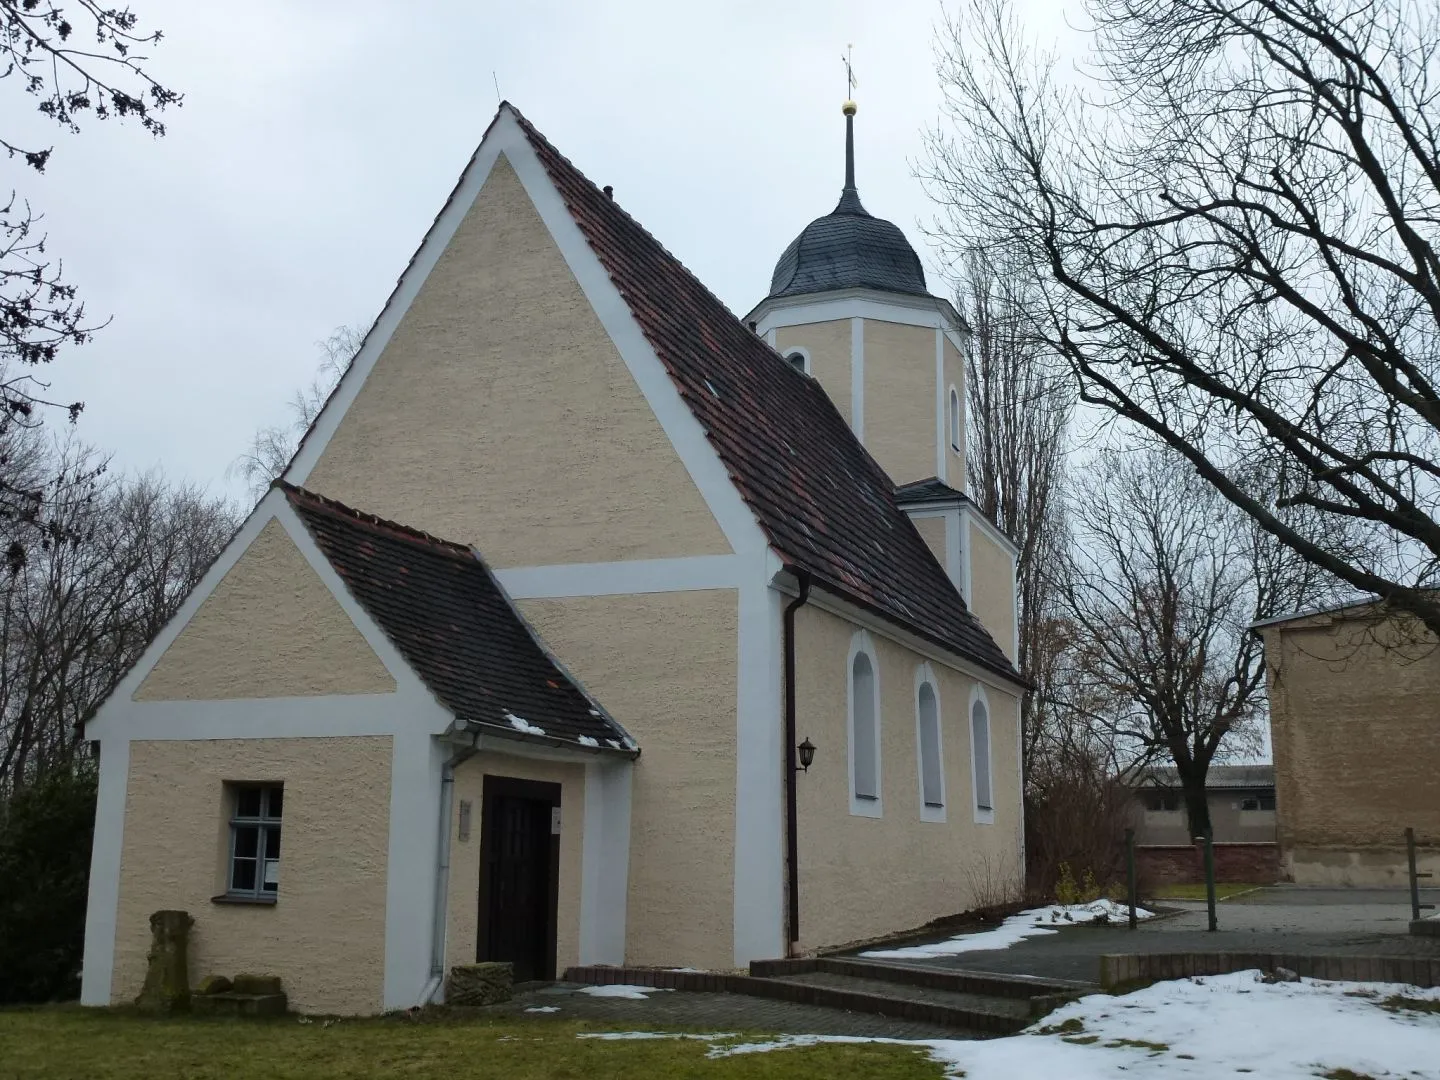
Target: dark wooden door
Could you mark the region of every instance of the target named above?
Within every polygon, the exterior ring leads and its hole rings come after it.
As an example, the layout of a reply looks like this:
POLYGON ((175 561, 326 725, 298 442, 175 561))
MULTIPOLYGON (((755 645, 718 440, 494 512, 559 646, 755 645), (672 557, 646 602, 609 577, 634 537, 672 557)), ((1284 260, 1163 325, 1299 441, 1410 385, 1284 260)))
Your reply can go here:
POLYGON ((554 977, 554 881, 552 827, 553 800, 511 790, 511 785, 496 784, 485 800, 481 875, 479 960, 510 961, 513 965, 516 982, 554 977))

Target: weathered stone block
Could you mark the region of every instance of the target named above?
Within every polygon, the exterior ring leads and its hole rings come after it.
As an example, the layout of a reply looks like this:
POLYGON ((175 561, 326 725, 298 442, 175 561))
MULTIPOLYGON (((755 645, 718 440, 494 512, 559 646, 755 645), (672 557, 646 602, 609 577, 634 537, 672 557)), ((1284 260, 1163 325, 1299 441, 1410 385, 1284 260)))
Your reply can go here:
POLYGON ((480 1006, 494 1004, 510 1000, 513 981, 513 965, 507 962, 487 962, 452 966, 446 986, 446 1004, 480 1006))
POLYGON ((150 915, 152 942, 147 958, 147 970, 142 990, 134 1002, 141 1010, 169 1014, 188 1011, 191 999, 188 977, 188 937, 194 920, 185 911, 162 910, 150 915))
POLYGON ((250 974, 241 973, 235 976, 232 989, 236 994, 255 995, 275 995, 283 993, 280 977, 272 975, 250 974))
POLYGON ((195 990, 195 994, 204 996, 228 992, 233 989, 232 981, 225 976, 209 975, 202 979, 195 990))

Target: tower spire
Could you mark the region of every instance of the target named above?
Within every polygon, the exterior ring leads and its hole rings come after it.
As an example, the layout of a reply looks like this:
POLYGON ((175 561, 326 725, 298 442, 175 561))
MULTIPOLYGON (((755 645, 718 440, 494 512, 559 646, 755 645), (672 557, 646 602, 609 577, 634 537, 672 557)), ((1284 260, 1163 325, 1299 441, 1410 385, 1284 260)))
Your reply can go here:
MULTIPOLYGON (((852 97, 847 97, 842 106, 842 112, 846 119, 846 139, 845 180, 841 198, 835 212, 865 214, 864 209, 859 200, 855 180, 854 153, 854 118, 858 108, 852 97)), ((851 95, 858 84, 853 72, 850 52, 853 46, 847 44, 847 53, 842 59, 845 65, 847 82, 847 92, 851 95)))

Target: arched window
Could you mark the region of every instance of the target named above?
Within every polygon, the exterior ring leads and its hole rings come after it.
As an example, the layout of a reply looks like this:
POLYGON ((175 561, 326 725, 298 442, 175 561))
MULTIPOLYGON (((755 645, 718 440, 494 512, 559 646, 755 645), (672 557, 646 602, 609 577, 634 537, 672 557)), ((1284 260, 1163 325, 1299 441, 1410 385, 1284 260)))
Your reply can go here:
POLYGON ((990 728, 987 703, 982 693, 974 698, 971 705, 971 729, 972 763, 977 820, 982 820, 983 815, 993 820, 993 804, 991 774, 991 751, 990 728))
POLYGON ((851 774, 851 811, 855 814, 878 817, 881 813, 879 688, 874 654, 867 635, 861 630, 852 643, 849 665, 850 760, 851 774))
POLYGON ((940 716, 940 710, 933 679, 927 665, 922 665, 917 673, 918 686, 916 699, 917 721, 917 747, 922 821, 945 821, 945 797, 940 716))
POLYGON ((952 385, 949 390, 949 436, 952 449, 958 452, 962 449, 962 441, 961 403, 957 389, 952 385))
POLYGON ((810 374, 810 360, 808 352, 800 347, 793 347, 786 350, 784 357, 785 361, 796 370, 804 374, 810 374))

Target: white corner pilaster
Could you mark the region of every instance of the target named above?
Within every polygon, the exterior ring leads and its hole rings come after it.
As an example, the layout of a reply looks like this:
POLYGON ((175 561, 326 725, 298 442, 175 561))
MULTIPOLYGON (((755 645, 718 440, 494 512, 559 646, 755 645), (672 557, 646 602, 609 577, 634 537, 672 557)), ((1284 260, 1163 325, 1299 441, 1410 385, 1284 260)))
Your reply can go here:
POLYGON ((625 962, 633 763, 629 761, 601 761, 588 763, 585 770, 584 818, 582 849, 579 961, 581 965, 621 965, 625 962))
POLYGON ((125 808, 130 754, 129 738, 116 736, 103 741, 100 746, 100 767, 84 936, 81 1003, 88 1006, 108 1006, 111 1002, 125 808))
MULTIPOLYGON (((407 1008, 421 1003, 430 974, 440 836, 438 814, 442 772, 446 751, 440 740, 427 733, 417 731, 396 734, 392 741, 391 793, 388 841, 383 1006, 386 1010, 407 1008)), ((336 791, 338 814, 343 793, 336 791)))
POLYGON ((864 443, 864 319, 857 316, 850 319, 851 331, 851 384, 852 388, 851 413, 851 425, 857 439, 864 443))

